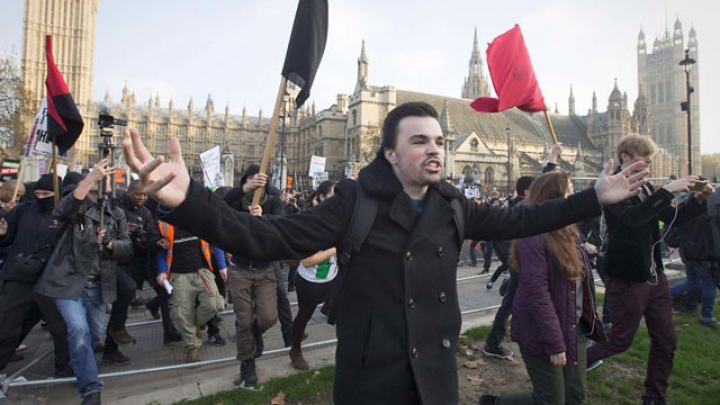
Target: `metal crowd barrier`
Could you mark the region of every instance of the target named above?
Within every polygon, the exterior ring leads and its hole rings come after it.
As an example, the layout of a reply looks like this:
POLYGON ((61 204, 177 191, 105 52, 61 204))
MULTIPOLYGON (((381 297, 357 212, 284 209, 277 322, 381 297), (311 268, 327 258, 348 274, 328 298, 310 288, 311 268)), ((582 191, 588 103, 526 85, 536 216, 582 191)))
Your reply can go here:
MULTIPOLYGON (((76 377, 64 378, 51 378, 27 381, 14 381, 23 373, 28 370, 53 353, 53 348, 42 354, 20 369, 11 375, 2 380, 0 394, 0 398, 5 398, 9 388, 29 387, 75 383, 76 377)), ((127 376, 149 373, 199 367, 213 365, 236 361, 236 356, 218 359, 201 361, 192 363, 182 363, 164 366, 146 368, 142 369, 103 373, 98 376, 101 378, 109 378, 127 376)), ((500 307, 500 305, 494 305, 485 307, 470 309, 461 311, 462 316, 485 312, 488 313, 500 307)), ((337 343, 336 339, 310 343, 302 346, 307 349, 322 347, 337 343)), ((152 320, 127 324, 126 327, 132 327, 160 323, 162 320, 152 320)), ((266 351, 265 355, 276 355, 289 352, 289 348, 280 348, 266 351)), ((488 275, 475 275, 456 279, 457 282, 486 277, 488 275)), ((229 314, 234 312, 231 310, 221 311, 221 314, 229 314)), ((677 258, 664 262, 670 263, 681 260, 677 258)), ((297 305, 297 301, 290 304, 297 305)))

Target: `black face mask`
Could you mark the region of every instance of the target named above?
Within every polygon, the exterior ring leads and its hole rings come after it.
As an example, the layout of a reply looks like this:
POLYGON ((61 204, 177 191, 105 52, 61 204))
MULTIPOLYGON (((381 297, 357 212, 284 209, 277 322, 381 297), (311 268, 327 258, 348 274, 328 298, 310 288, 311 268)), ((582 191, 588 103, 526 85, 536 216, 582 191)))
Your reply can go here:
POLYGON ((49 196, 51 197, 41 198, 37 198, 36 200, 39 206, 47 210, 52 210, 55 206, 54 196, 49 196))

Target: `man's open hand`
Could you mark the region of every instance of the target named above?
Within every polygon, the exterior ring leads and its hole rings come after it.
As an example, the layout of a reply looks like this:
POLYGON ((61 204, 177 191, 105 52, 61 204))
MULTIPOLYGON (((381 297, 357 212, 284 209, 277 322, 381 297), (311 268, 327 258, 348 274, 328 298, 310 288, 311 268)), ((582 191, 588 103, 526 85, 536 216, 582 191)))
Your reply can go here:
POLYGON ((598 200, 601 205, 612 205, 634 196, 640 192, 642 186, 648 181, 644 178, 650 174, 647 163, 639 161, 632 164, 618 173, 613 175, 614 162, 611 158, 605 165, 603 171, 599 177, 594 187, 595 188, 598 200))
POLYGON ((126 162, 139 176, 146 193, 165 207, 174 208, 181 204, 186 198, 190 182, 190 178, 185 164, 183 160, 179 141, 176 137, 172 137, 169 144, 171 156, 171 162, 164 162, 163 156, 153 157, 143 144, 136 129, 130 129, 131 139, 123 141, 123 148, 126 162))

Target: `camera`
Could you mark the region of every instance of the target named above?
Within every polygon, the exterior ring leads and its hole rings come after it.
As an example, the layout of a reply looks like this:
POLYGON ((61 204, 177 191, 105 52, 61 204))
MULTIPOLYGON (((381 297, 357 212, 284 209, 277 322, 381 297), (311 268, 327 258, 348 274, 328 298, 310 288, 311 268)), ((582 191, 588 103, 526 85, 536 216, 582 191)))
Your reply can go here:
POLYGON ((695 180, 692 189, 692 191, 698 192, 702 192, 704 189, 708 184, 709 183, 708 180, 695 180))
POLYGON ((116 119, 114 116, 106 114, 100 114, 98 120, 98 125, 101 130, 101 136, 112 136, 112 127, 117 126, 127 126, 127 120, 120 119, 116 119))

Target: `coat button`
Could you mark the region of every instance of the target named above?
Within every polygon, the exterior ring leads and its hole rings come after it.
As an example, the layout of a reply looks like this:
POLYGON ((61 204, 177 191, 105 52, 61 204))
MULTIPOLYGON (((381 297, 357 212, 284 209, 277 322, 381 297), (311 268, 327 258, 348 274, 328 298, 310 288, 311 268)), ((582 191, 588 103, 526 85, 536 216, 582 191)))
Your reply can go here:
POLYGON ((416 358, 419 356, 419 352, 418 352, 417 348, 413 347, 412 350, 412 355, 415 359, 416 358))
POLYGON ((408 307, 412 309, 413 307, 414 309, 414 299, 412 298, 410 298, 407 303, 408 307))
POLYGON ((443 248, 441 245, 437 250, 437 256, 441 258, 444 256, 443 249, 443 248))
POLYGON ((409 250, 406 254, 406 260, 408 261, 412 261, 413 258, 411 250, 410 252, 409 250))
POLYGON ((442 340, 442 344, 443 348, 448 349, 451 347, 451 343, 449 339, 446 338, 442 340))
POLYGON ((440 302, 444 303, 445 302, 447 301, 447 297, 445 293, 444 292, 440 292, 439 297, 440 302))

